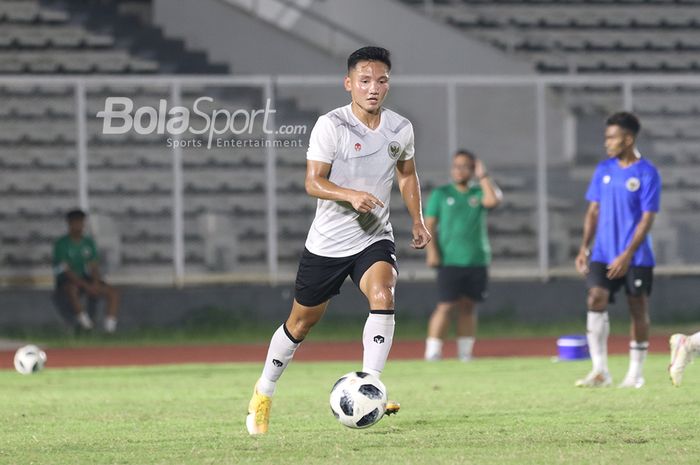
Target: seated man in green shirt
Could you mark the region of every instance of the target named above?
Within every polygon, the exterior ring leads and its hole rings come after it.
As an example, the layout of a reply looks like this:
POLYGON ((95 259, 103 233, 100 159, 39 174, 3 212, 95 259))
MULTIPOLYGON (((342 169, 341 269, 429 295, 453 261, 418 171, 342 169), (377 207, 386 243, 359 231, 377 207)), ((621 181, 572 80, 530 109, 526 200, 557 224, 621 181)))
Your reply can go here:
POLYGON ((475 306, 485 298, 488 280, 487 268, 490 263, 491 255, 486 222, 487 210, 498 206, 502 199, 502 192, 488 174, 484 165, 476 156, 465 150, 459 150, 454 156, 451 171, 452 183, 437 188, 431 193, 425 214, 425 222, 434 240, 427 245, 427 266, 438 268, 438 281, 439 301, 430 319, 426 344, 425 359, 432 361, 441 359, 443 342, 453 310, 457 312, 457 338, 458 358, 463 361, 471 360, 477 321, 475 306))
POLYGON ((93 328, 93 323, 90 317, 83 307, 81 300, 81 295, 85 294, 94 299, 103 298, 107 303, 107 310, 104 322, 104 330, 109 333, 116 331, 119 297, 117 290, 103 281, 100 276, 98 264, 98 255, 96 245, 92 238, 83 234, 86 215, 82 210, 73 210, 67 213, 68 233, 55 241, 53 251, 53 267, 56 280, 56 293, 68 302, 75 315, 75 321, 82 329, 89 330, 93 328))

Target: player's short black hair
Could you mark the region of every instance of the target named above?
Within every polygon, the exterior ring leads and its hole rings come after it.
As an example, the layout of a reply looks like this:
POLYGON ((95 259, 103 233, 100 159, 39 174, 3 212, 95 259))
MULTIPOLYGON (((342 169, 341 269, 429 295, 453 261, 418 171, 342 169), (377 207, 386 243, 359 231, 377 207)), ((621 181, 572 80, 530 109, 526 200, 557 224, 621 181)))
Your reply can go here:
POLYGON ((68 222, 69 222, 80 219, 84 219, 87 215, 83 210, 79 209, 74 209, 67 212, 65 217, 68 222))
POLYGON ((365 61, 378 61, 384 63, 390 71, 391 69, 390 51, 382 47, 368 46, 355 51, 347 58, 347 66, 348 72, 356 66, 358 62, 365 61))
POLYGON ((624 112, 618 112, 608 117, 606 121, 606 126, 616 125, 636 137, 641 129, 641 125, 639 120, 637 116, 632 113, 622 111, 624 112))
POLYGON ((475 162, 477 157, 474 153, 466 149, 458 149, 455 153, 453 157, 461 156, 465 156, 469 158, 471 162, 475 162))

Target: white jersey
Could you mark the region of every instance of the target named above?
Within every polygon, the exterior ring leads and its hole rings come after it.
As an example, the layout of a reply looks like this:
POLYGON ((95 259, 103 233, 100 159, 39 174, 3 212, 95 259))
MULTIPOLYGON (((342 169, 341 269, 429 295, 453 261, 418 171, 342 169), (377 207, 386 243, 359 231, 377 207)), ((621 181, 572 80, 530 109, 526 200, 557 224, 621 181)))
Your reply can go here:
POLYGON ((318 200, 316 214, 308 234, 305 246, 313 254, 328 257, 344 257, 356 254, 375 242, 386 239, 393 240, 393 231, 389 219, 389 204, 397 160, 408 160, 414 156, 414 140, 413 127, 409 120, 388 109, 382 109, 380 125, 372 131, 353 114, 350 103, 319 117, 311 133, 306 159, 332 164, 328 180, 341 187, 371 193, 384 203, 384 207, 376 207, 368 213, 361 214, 354 210, 349 202, 318 200))

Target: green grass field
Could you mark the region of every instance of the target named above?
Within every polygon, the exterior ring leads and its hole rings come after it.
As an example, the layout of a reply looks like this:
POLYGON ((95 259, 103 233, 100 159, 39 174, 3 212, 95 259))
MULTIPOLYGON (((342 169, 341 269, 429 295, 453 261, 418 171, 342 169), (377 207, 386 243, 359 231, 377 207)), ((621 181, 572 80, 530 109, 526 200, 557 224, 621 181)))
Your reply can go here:
MULTIPOLYGON (((589 370, 588 362, 553 363, 545 358, 505 359, 479 359, 467 365, 452 361, 430 364, 423 362, 390 362, 383 376, 391 397, 402 402, 402 411, 367 430, 348 430, 334 420, 327 405, 330 387, 337 377, 358 366, 350 363, 292 363, 280 383, 273 407, 270 433, 263 437, 248 437, 243 420, 252 385, 260 371, 260 364, 195 365, 98 369, 47 369, 38 375, 22 376, 10 371, 0 371, 0 463, 5 464, 279 464, 459 464, 474 463, 553 464, 624 464, 697 463, 700 452, 696 423, 700 383, 700 371, 690 367, 683 388, 671 388, 665 372, 667 357, 651 355, 646 368, 647 386, 640 390, 601 389, 587 390, 572 387, 575 379, 589 370)), ((610 369, 618 382, 626 370, 627 357, 612 357, 610 369)))
MULTIPOLYGON (((113 335, 106 335, 100 332, 92 334, 70 335, 58 328, 49 328, 38 330, 0 328, 0 338, 5 337, 10 339, 30 341, 47 347, 140 346, 245 343, 267 344, 279 322, 253 324, 245 322, 219 321, 215 319, 210 322, 194 324, 173 328, 144 328, 132 330, 121 330, 113 335)), ((555 337, 565 334, 585 332, 585 315, 581 320, 572 322, 527 324, 505 320, 487 320, 480 322, 478 334, 480 338, 500 338, 555 337)), ((318 324, 309 335, 309 340, 320 341, 356 341, 362 333, 365 322, 363 318, 350 318, 346 319, 327 319, 318 324)), ((395 338, 407 340, 423 340, 426 336, 427 320, 422 320, 398 317, 395 338)), ((691 333, 700 329, 700 322, 671 325, 653 325, 651 331, 657 334, 671 334, 675 332, 691 333)), ((611 322, 611 334, 627 334, 629 330, 629 320, 618 318, 611 322)))

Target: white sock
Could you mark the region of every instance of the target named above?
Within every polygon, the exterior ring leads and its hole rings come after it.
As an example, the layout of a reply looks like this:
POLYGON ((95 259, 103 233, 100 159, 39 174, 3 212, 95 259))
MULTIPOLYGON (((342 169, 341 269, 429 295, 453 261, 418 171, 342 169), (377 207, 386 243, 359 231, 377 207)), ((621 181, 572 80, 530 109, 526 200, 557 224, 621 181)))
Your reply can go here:
POLYGON ((697 332, 690 336, 689 335, 690 347, 694 353, 696 353, 700 352, 700 332, 697 332))
POLYGON ((76 318, 80 326, 84 329, 88 329, 88 330, 93 328, 93 324, 87 312, 83 311, 76 316, 76 318))
POLYGON ((265 363, 262 374, 257 384, 257 388, 260 393, 269 396, 273 396, 276 388, 276 383, 292 359, 295 352, 299 345, 303 341, 294 339, 283 324, 276 330, 271 339, 265 363))
POLYGON ((392 344, 395 325, 394 314, 394 310, 372 310, 366 321, 363 332, 363 345, 364 349, 363 360, 363 371, 379 377, 385 365, 392 344))
POLYGON ((647 356, 649 343, 646 341, 642 342, 630 341, 630 361, 628 375, 635 378, 642 377, 642 372, 643 364, 647 356))
POLYGON ((111 316, 107 316, 104 321, 104 330, 108 333, 113 333, 116 331, 117 325, 117 320, 115 317, 111 316))
POLYGON ((426 360, 437 360, 441 358, 442 354, 443 341, 441 339, 432 337, 427 337, 426 342, 425 352, 424 356, 426 360))
POLYGON ((467 360, 471 359, 472 355, 473 348, 475 341, 475 337, 458 337, 457 340, 458 356, 460 360, 467 360))
POLYGON ((607 341, 610 330, 608 312, 597 312, 589 311, 587 315, 587 338, 594 372, 608 372, 607 355, 607 341))

